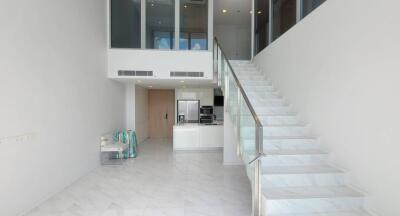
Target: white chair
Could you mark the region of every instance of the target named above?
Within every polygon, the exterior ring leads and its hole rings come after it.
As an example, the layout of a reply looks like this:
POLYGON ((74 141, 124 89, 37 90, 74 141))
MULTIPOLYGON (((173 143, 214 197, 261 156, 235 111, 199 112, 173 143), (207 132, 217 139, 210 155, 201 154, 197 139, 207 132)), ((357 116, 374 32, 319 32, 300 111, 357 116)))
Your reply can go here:
POLYGON ((123 156, 123 152, 127 150, 128 146, 129 145, 121 143, 120 141, 114 142, 111 134, 107 134, 109 135, 102 136, 101 139, 100 151, 101 157, 101 164, 104 165, 121 165, 123 161, 122 162, 123 156), (116 154, 118 155, 117 159, 112 156, 114 155, 116 154), (118 159, 120 160, 115 160, 118 159))

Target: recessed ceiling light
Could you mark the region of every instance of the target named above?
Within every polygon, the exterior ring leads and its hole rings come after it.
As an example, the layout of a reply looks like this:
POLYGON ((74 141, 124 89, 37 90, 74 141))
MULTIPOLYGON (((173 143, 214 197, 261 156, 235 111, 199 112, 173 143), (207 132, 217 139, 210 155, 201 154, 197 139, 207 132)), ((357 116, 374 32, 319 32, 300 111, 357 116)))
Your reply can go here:
POLYGON ((224 14, 228 12, 226 9, 222 9, 222 13, 224 14))
POLYGON ((250 14, 254 13, 252 12, 254 11, 250 11, 250 14))
POLYGON ((151 5, 153 8, 154 4, 154 3, 152 3, 151 5))
POLYGON ((184 8, 187 8, 187 5, 184 5, 184 8))
POLYGON ((263 12, 261 11, 256 12, 259 14, 260 14, 263 12))

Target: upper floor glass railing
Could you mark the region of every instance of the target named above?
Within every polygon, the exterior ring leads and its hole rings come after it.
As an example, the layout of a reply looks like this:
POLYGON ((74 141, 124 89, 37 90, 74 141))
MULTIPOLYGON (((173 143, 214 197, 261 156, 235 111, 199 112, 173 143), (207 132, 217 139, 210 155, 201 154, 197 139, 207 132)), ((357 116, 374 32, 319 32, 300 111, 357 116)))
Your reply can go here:
POLYGON ((226 99, 226 103, 225 108, 229 115, 229 117, 234 126, 234 135, 239 142, 237 149, 238 154, 242 159, 246 166, 246 171, 251 183, 252 191, 252 216, 259 216, 261 207, 261 161, 259 160, 263 155, 263 126, 241 84, 230 63, 218 42, 215 38, 214 45, 214 69, 218 79, 218 83, 222 90, 226 99))

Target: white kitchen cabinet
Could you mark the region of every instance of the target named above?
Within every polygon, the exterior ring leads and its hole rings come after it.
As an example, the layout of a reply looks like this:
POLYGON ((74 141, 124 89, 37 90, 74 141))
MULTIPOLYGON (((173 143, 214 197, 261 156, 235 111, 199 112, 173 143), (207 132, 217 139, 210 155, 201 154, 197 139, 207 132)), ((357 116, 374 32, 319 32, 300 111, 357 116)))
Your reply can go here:
POLYGON ((215 150, 223 148, 223 135, 224 131, 223 129, 223 125, 213 125, 191 124, 180 124, 174 126, 173 133, 173 145, 174 151, 179 150, 215 150))
POLYGON ((199 147, 206 148, 222 148, 223 146, 223 132, 224 134, 223 126, 219 125, 204 125, 199 126, 199 147))

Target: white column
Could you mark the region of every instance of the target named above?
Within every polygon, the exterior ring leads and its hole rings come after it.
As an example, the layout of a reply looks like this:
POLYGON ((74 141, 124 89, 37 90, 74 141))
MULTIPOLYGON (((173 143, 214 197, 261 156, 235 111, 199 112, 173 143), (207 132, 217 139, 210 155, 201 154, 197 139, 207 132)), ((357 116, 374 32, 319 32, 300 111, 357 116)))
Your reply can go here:
POLYGON ((175 0, 175 41, 174 39, 175 46, 174 50, 178 50, 180 49, 179 45, 180 35, 180 0, 175 0))
POLYGON ((252 0, 251 11, 252 11, 251 16, 251 60, 253 60, 255 48, 255 43, 254 45, 255 41, 254 39, 255 33, 254 35, 255 27, 254 17, 255 11, 255 0, 252 0))
POLYGON ((141 48, 144 49, 146 48, 146 0, 141 0, 141 48))
POLYGON ((208 49, 209 51, 213 51, 213 46, 214 32, 213 34, 214 26, 214 22, 213 15, 214 5, 213 0, 208 0, 208 49))
POLYGON ((125 85, 125 97, 126 111, 125 109, 126 115, 126 129, 129 130, 135 130, 135 85, 134 83, 130 83, 125 85))

